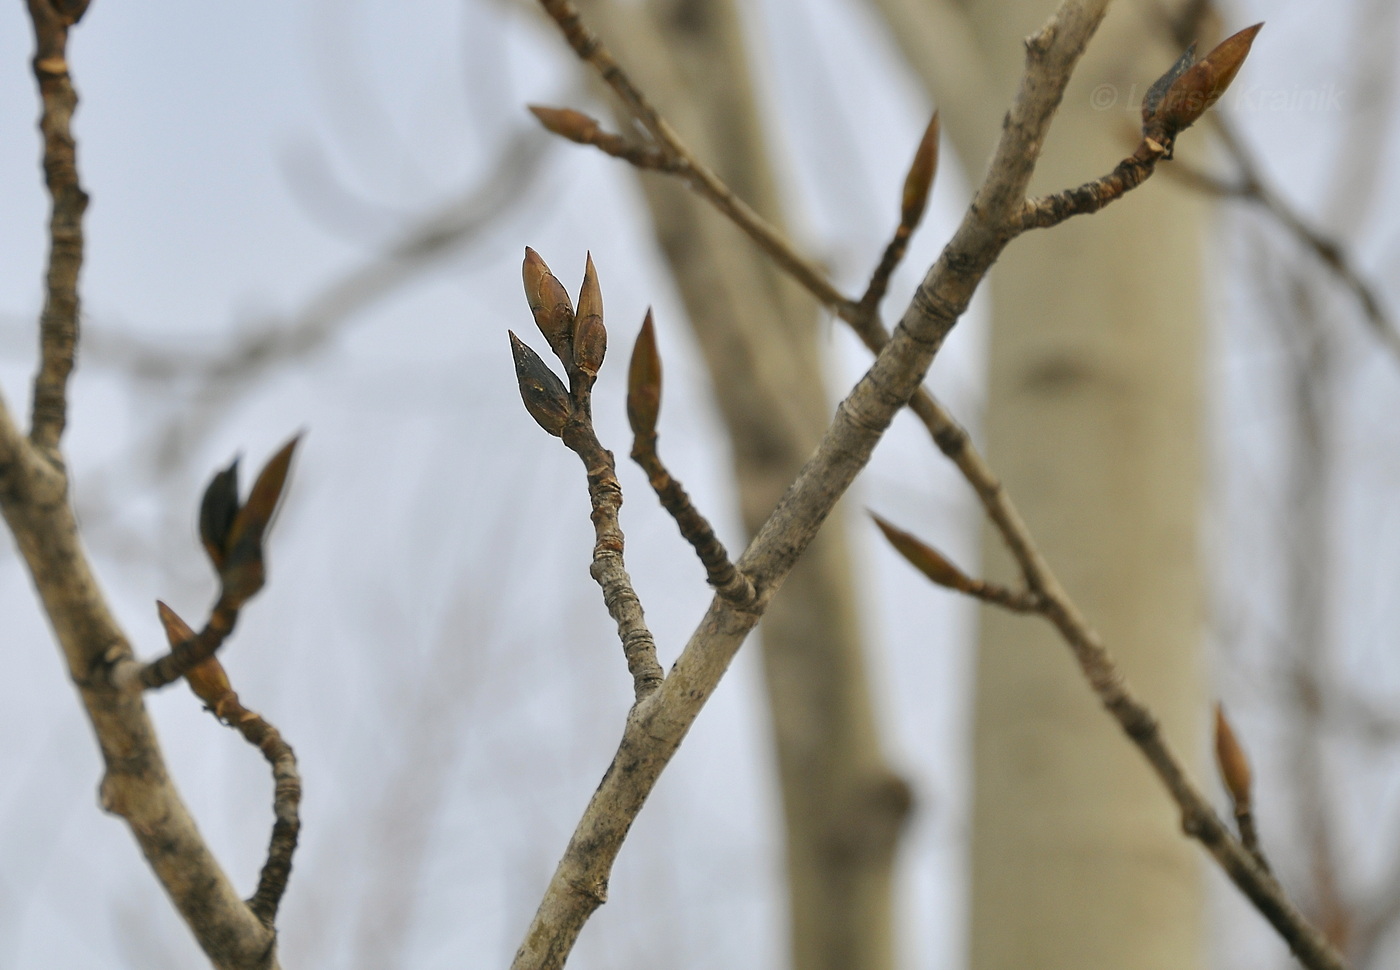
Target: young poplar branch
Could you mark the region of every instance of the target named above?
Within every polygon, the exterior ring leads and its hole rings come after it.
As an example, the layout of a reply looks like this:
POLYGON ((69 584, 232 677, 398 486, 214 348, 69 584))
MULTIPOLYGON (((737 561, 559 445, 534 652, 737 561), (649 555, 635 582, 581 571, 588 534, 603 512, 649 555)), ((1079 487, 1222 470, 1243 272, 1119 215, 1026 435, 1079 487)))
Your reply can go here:
POLYGON ((115 691, 106 674, 116 665, 132 662, 129 642, 111 614, 83 548, 69 500, 69 483, 59 446, 66 419, 66 388, 78 336, 77 278, 82 256, 81 216, 86 200, 79 183, 70 124, 75 102, 67 61, 67 33, 87 9, 85 0, 27 0, 37 39, 34 66, 41 96, 45 175, 53 200, 46 299, 40 323, 41 362, 35 379, 33 425, 29 439, 22 436, 0 400, 0 509, 26 565, 95 734, 105 766, 100 791, 102 808, 126 821, 144 856, 205 954, 218 970, 278 970, 276 936, 239 896, 199 832, 170 777, 139 691, 115 691))
MULTIPOLYGON (((191 688, 218 721, 236 730, 251 744, 259 749, 271 766, 274 784, 274 822, 267 855, 254 895, 248 900, 248 906, 263 924, 270 928, 274 926, 278 908, 287 886, 300 830, 299 807, 301 796, 301 781, 294 752, 277 729, 259 714, 244 707, 217 658, 212 656, 184 674, 191 688)), ((159 615, 172 648, 193 638, 194 631, 165 603, 157 602, 159 615)))
POLYGON ((654 637, 646 626, 642 606, 624 564, 625 539, 617 516, 623 500, 612 453, 603 447, 596 434, 591 418, 591 391, 605 355, 607 339, 601 293, 592 260, 588 256, 576 314, 565 289, 537 253, 527 248, 522 272, 527 299, 539 330, 563 365, 570 384, 567 388, 542 359, 513 333, 509 334, 519 390, 528 413, 545 431, 558 438, 585 463, 596 540, 590 573, 602 590, 606 608, 615 621, 638 703, 654 692, 665 676, 659 664, 654 637))
POLYGON ((871 276, 864 293, 852 309, 856 315, 877 317, 879 306, 885 295, 892 275, 905 256, 909 242, 923 217, 938 169, 941 128, 939 112, 935 111, 924 133, 906 176, 901 199, 901 217, 894 233, 871 276))
MULTIPOLYGON (((761 613, 838 500, 865 464, 895 415, 913 395, 946 336, 966 308, 978 284, 1011 237, 1010 224, 1034 168, 1035 158, 1073 66, 1103 15, 1107 0, 1066 0, 1048 23, 1027 42, 1027 69, 986 180, 953 239, 926 276, 888 345, 842 403, 812 456, 736 565, 753 580, 759 598, 753 608, 742 611, 718 596, 661 686, 630 713, 618 753, 584 812, 512 965, 517 968, 561 967, 586 920, 606 898, 608 875, 626 834, 651 789, 761 613)), ((582 29, 575 13, 564 29, 578 36, 582 29)), ((582 54, 592 53, 592 44, 583 44, 582 54)))
POLYGON ((83 263, 84 243, 82 220, 89 199, 80 184, 71 124, 78 99, 69 74, 67 55, 68 30, 80 20, 88 3, 57 0, 26 0, 37 41, 32 66, 41 97, 40 129, 43 136, 43 169, 52 204, 49 231, 49 254, 44 305, 40 320, 40 365, 34 381, 31 440, 53 458, 66 425, 67 415, 67 382, 73 368, 79 331, 78 277, 83 263))
MULTIPOLYGON (((869 307, 845 298, 773 228, 734 202, 732 192, 695 175, 702 170, 566 0, 541 0, 578 55, 594 66, 658 143, 686 163, 676 171, 763 247, 785 271, 848 322, 879 357, 839 410, 818 451, 737 565, 751 575, 759 592, 759 613, 772 591, 751 556, 776 536, 800 554, 815 527, 793 509, 807 510, 797 496, 829 489, 831 476, 847 485, 847 463, 862 450, 846 451, 847 421, 855 421, 878 440, 894 410, 908 402, 975 489, 1022 570, 1030 595, 1070 646, 1100 700, 1143 753, 1182 812, 1184 830, 1199 840, 1311 970, 1339 970, 1345 965, 1326 939, 1302 917, 1276 882, 1222 824, 1159 732, 1154 715, 1131 694, 1102 643, 1056 580, 1002 486, 954 420, 919 385, 929 362, 987 269, 1011 238, 1038 224, 1051 225, 1078 213, 1095 211, 1142 183, 1160 158, 1170 158, 1176 135, 1196 121, 1219 97, 1242 64, 1259 24, 1231 37, 1198 63, 1190 50, 1151 90, 1144 103, 1144 130, 1141 148, 1105 178, 1040 201, 1024 197, 1044 133, 1071 69, 1107 4, 1065 2, 1042 30, 1027 40, 1027 68, 986 179, 954 238, 926 278, 892 339, 869 307), (881 366, 908 353, 919 359, 929 353, 901 398, 885 397, 909 376, 896 365, 881 366), (879 373, 879 404, 865 402, 863 393, 879 373), (820 483, 808 478, 818 468, 820 483)), ((606 875, 616 848, 600 862, 595 841, 579 842, 590 826, 590 814, 607 810, 601 788, 579 826, 514 966, 557 966, 589 913, 605 898, 606 875), (568 938, 560 950, 533 946, 542 927, 559 919, 568 938), (605 891, 580 894, 575 906, 564 903, 565 886, 576 885, 581 870, 605 891)), ((692 639, 654 703, 662 703, 702 640, 692 639)), ((700 630, 743 624, 722 623, 714 605, 700 630)), ((867 451, 850 471, 851 478, 870 456, 867 451)), ((629 750, 626 735, 619 759, 629 750)))
POLYGON ((724 546, 708 521, 695 507, 681 484, 671 476, 658 454, 656 425, 661 401, 661 362, 656 345, 652 313, 649 309, 635 344, 629 367, 627 414, 635 438, 630 457, 647 473, 649 482, 662 505, 675 521, 683 537, 691 544, 706 570, 707 581, 721 597, 739 606, 752 604, 756 595, 752 582, 733 565, 724 546))

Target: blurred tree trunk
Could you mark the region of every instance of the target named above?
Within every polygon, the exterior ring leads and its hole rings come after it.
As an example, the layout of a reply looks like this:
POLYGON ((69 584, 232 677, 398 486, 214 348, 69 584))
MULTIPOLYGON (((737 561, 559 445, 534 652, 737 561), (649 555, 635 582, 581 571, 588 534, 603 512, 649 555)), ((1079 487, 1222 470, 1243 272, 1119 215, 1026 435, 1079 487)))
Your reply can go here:
MULTIPOLYGON (((993 324, 985 433, 991 458, 1066 587, 1101 631, 1126 673, 1153 707, 1177 748, 1198 763, 1206 709, 1200 667, 1203 602, 1197 548, 1202 442, 1201 232, 1203 204, 1160 176, 1151 185, 1097 216, 1016 241, 991 277, 993 324)), ((1198 861, 1155 777, 1097 704, 1056 633, 1044 623, 984 608, 976 673, 970 942, 972 970, 1065 970, 1104 966, 1122 970, 1183 970, 1202 962, 1204 901, 1198 861)), ((899 44, 941 105, 955 146, 974 178, 981 171, 1024 60, 1021 41, 1045 15, 1044 3, 971 2, 963 5, 877 0, 899 44), (967 55, 969 45, 982 54, 980 67, 967 55)), ((1144 4, 1115 6, 1080 67, 1062 106, 1033 186, 1039 193, 1076 185, 1107 171, 1129 148, 1143 88, 1171 63, 1160 25, 1144 4)), ((984 543, 985 572, 1009 579, 1015 567, 990 529, 984 543)))
MULTIPOLYGON (((891 970, 894 962, 892 888, 894 851, 911 801, 906 783, 885 765, 869 690, 844 522, 834 515, 792 574, 760 625, 785 818, 793 964, 796 970, 891 970)), ((750 535, 760 525, 805 461, 831 416, 819 345, 819 314, 813 302, 778 273, 746 237, 675 180, 649 176, 642 179, 660 245, 674 274, 705 358, 732 445, 743 523, 750 535)), ((644 8, 600 3, 588 13, 688 144, 743 198, 773 222, 781 222, 778 196, 750 83, 741 23, 731 0, 657 0, 644 8)))

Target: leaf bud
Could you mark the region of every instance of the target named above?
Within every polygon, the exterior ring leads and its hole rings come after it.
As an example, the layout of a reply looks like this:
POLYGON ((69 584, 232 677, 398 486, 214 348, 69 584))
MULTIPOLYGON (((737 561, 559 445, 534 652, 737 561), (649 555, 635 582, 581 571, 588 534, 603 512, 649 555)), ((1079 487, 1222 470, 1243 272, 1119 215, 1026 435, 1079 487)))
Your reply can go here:
POLYGON ((527 247, 522 269, 522 274, 526 296, 535 322, 551 349, 562 362, 569 363, 572 359, 572 342, 575 323, 572 303, 564 286, 551 272, 541 257, 532 249, 527 247))
POLYGON ((590 377, 596 377, 605 357, 607 336, 603 321, 603 308, 601 292, 590 253, 586 261, 586 269, 579 296, 577 320, 573 343, 573 362, 578 369, 590 377))
POLYGON ((628 371, 627 415, 634 436, 642 438, 654 435, 661 401, 662 371, 655 338, 652 312, 649 308, 635 342, 628 371))
POLYGON ((939 157, 940 122, 938 111, 935 111, 926 129, 909 168, 903 188, 901 207, 901 225, 913 229, 922 218, 937 172, 939 157))
POLYGON ((560 379, 555 375, 535 352, 510 332, 510 340, 519 390, 527 412, 546 432, 557 437, 562 436, 563 429, 573 410, 572 403, 567 390, 560 379))
POLYGON ((900 555, 935 584, 954 590, 966 592, 974 586, 974 582, 939 552, 921 541, 911 534, 897 528, 872 512, 872 517, 886 538, 900 555))

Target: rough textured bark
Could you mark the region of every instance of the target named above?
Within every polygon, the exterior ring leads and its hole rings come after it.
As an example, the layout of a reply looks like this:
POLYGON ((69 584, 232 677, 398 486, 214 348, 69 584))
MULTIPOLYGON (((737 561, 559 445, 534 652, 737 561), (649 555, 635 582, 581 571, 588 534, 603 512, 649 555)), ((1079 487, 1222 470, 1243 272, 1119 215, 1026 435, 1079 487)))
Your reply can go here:
MULTIPOLYGON (((893 964, 892 861, 909 805, 908 787, 884 762, 869 692, 844 527, 838 520, 821 532, 763 619, 762 645, 781 778, 795 968, 892 968, 893 964)), ((657 177, 642 180, 661 246, 674 273, 710 372, 732 445, 743 523, 750 535, 762 524, 815 445, 831 414, 822 367, 817 308, 734 228, 682 185, 657 177)), ((599 28, 694 150, 744 199, 770 219, 777 219, 778 201, 748 78, 741 25, 730 0, 667 0, 651 4, 648 18, 635 9, 597 8, 599 28)))
MULTIPOLYGON (((1097 217, 1027 239, 1010 249, 990 281, 994 316, 986 433, 990 457, 1068 590, 1111 645, 1127 676, 1140 687, 1176 744, 1196 761, 1206 705, 1200 675, 1201 588, 1196 553, 1201 442, 1200 203, 1159 179, 1152 187, 1097 217)), ((1204 955, 1202 890, 1197 864, 1143 765, 1104 718, 1048 628, 994 608, 983 608, 976 691, 972 873, 971 966, 976 970, 1085 967, 1178 968, 1198 965, 1204 955)), ((1042 192, 1081 182, 1122 153, 1123 118, 1135 122, 1142 89, 1171 62, 1142 7, 1125 6, 1107 21, 1072 83, 1036 175, 1042 192), (1112 95, 1114 110, 1094 110, 1112 95)), ((922 50, 918 25, 948 19, 982 51, 983 77, 999 102, 1020 71, 1020 38, 1035 27, 1039 4, 972 3, 961 16, 944 3, 936 16, 902 0, 879 0, 915 66, 941 101, 956 146, 972 173, 981 170, 992 135, 983 118, 949 109, 964 97, 938 71, 939 43, 922 50)), ((1014 575, 998 535, 987 533, 986 572, 995 578, 1014 575)))

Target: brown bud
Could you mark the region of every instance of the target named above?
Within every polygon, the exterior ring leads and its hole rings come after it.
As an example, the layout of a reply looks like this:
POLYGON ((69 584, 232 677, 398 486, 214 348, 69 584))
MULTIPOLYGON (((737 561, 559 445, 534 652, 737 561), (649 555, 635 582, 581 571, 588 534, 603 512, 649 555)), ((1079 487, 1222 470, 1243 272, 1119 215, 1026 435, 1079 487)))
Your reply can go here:
POLYGON ((1242 747, 1235 735, 1221 705, 1217 703, 1215 711, 1215 746, 1217 763, 1222 780, 1233 802, 1236 813, 1249 812, 1251 805, 1252 776, 1248 760, 1242 747))
MULTIPOLYGON (((186 673, 185 677, 195 694, 211 708, 216 707, 221 699, 233 692, 227 676, 217 658, 210 657, 186 673)), ((190 626, 164 602, 157 601, 158 614, 170 645, 172 649, 195 638, 196 634, 190 626)))
POLYGON ((222 567, 228 545, 228 538, 233 522, 239 511, 238 484, 238 462, 236 458, 228 467, 214 476, 207 487, 201 502, 199 517, 199 529, 201 541, 216 570, 222 567))
POLYGON ((607 337, 603 322, 603 308, 601 292, 590 253, 586 260, 586 269, 579 296, 577 320, 573 343, 575 367, 590 377, 596 377, 605 357, 607 337))
POLYGON ((941 554, 912 535, 894 526, 871 512, 872 517, 887 539, 904 558, 934 583, 947 588, 965 592, 974 587, 973 581, 941 554))
POLYGON ((562 435, 563 428, 572 412, 572 402, 564 385, 535 352, 510 331, 509 335, 519 390, 527 412, 547 432, 557 437, 562 435))
POLYGON ((649 308, 635 343, 629 365, 628 380, 627 412, 629 423, 634 435, 639 438, 647 437, 655 434, 661 399, 662 369, 655 338, 652 312, 649 308))
POLYGON ((220 571, 224 595, 227 601, 236 608, 261 589, 265 580, 263 548, 266 535, 278 509, 290 468, 292 458, 301 436, 297 434, 267 461, 251 488, 247 502, 242 506, 230 527, 226 544, 226 555, 220 571))
POLYGON ((1167 87, 1150 120, 1160 124, 1170 137, 1190 126, 1221 98, 1243 64, 1255 37, 1263 26, 1261 22, 1238 32, 1225 40, 1199 61, 1185 68, 1167 87))
POLYGON ((907 174, 902 193, 901 225, 912 229, 917 226, 924 212, 937 171, 939 159, 940 124, 939 113, 935 111, 926 129, 907 174))
POLYGON ((572 341, 575 323, 572 303, 564 286, 551 272, 541 257, 532 249, 527 247, 522 269, 522 275, 528 303, 537 326, 552 350, 561 361, 567 363, 572 361, 572 341))
POLYGON ((162 601, 157 600, 158 615, 168 639, 169 645, 173 648, 193 639, 196 635, 192 628, 171 608, 162 601))
POLYGON ((590 116, 572 109, 551 108, 537 105, 529 105, 528 110, 534 115, 544 128, 552 133, 581 144, 590 144, 598 133, 599 123, 590 116))

